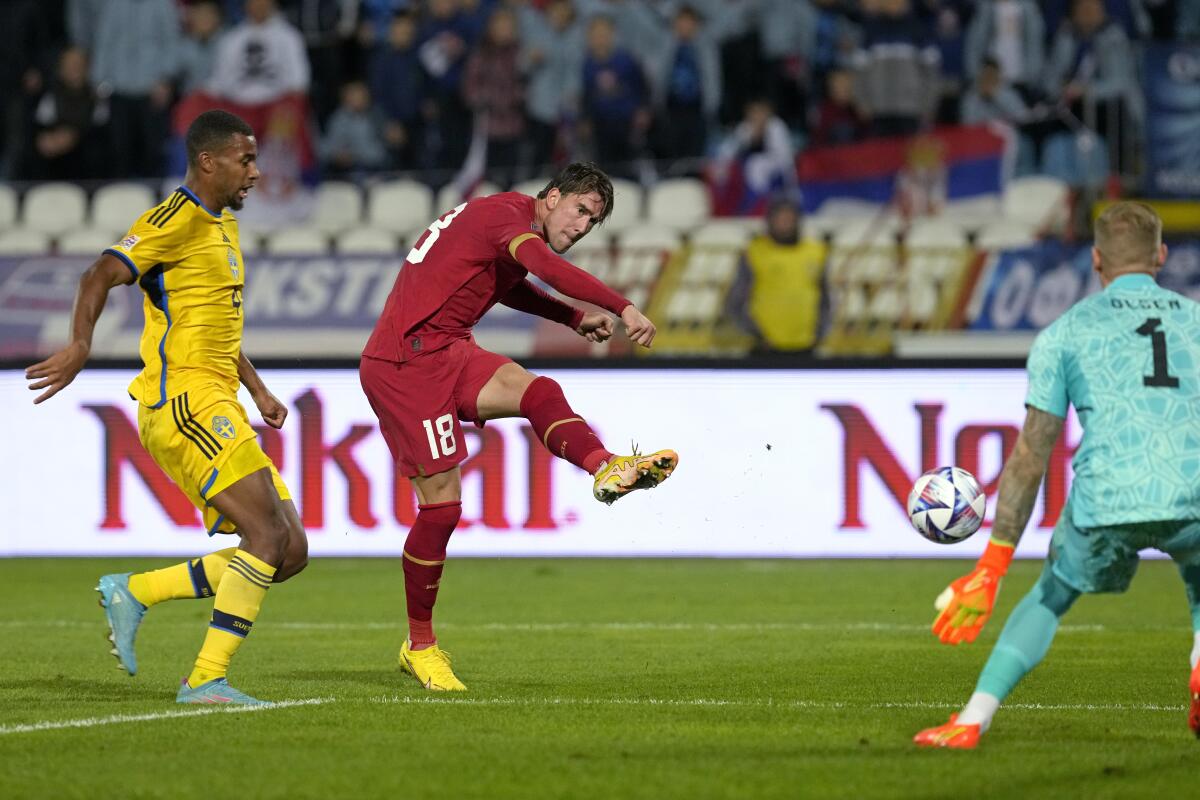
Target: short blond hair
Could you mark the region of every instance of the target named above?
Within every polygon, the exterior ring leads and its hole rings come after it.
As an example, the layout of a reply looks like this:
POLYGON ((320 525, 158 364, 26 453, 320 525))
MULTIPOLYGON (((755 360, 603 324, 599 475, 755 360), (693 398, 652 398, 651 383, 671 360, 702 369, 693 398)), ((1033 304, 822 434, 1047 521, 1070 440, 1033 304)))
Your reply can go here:
POLYGON ((1110 271, 1120 271, 1133 266, 1153 267, 1157 265, 1157 256, 1162 243, 1162 220, 1154 210, 1144 203, 1132 201, 1122 201, 1109 206, 1096 220, 1094 226, 1095 247, 1100 253, 1103 268, 1110 271))

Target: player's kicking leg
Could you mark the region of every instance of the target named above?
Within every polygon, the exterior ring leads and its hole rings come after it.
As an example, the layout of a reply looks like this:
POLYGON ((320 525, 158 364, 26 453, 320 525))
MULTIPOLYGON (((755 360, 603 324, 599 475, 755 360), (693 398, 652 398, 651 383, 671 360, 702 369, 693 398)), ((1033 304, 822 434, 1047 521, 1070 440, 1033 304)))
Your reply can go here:
POLYGON ((610 504, 634 490, 654 488, 671 475, 678 463, 678 453, 669 449, 643 455, 635 451, 629 456, 616 456, 608 450, 585 420, 572 409, 557 382, 544 376, 535 376, 512 362, 499 367, 479 392, 477 404, 480 420, 521 415, 528 420, 545 447, 553 454, 583 469, 594 476, 593 495, 599 501, 610 504))
POLYGON ((209 499, 212 506, 235 526, 241 537, 241 545, 233 554, 214 593, 214 607, 205 639, 190 675, 182 682, 177 695, 177 703, 216 704, 223 703, 255 705, 264 703, 228 685, 226 676, 232 657, 251 630, 270 585, 302 570, 307 558, 306 538, 293 505, 280 497, 268 466, 244 476, 209 499))
POLYGON ((1040 662, 1047 652, 1057 630, 1059 620, 1081 594, 1054 575, 1051 563, 1047 562, 1039 581, 1013 610, 980 676, 975 691, 961 712, 951 715, 948 723, 921 731, 913 739, 919 746, 964 749, 974 748, 982 735, 987 731, 999 706, 1020 680, 1040 662))

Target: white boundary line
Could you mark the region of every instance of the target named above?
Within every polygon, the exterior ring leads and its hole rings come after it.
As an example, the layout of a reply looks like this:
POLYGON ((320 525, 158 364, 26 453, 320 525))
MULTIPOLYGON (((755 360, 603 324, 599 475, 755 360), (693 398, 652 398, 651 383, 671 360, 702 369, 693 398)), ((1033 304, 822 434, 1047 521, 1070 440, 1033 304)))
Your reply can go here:
POLYGON ((44 721, 35 723, 0 726, 0 735, 4 735, 74 728, 87 728, 107 725, 223 714, 245 713, 265 711, 291 707, 320 705, 335 702, 334 698, 311 698, 299 700, 288 700, 260 706, 245 706, 217 705, 185 710, 166 711, 141 714, 125 714, 69 720, 44 721))
MULTIPOLYGON (((823 632, 926 632, 931 629, 929 624, 864 622, 834 623, 780 622, 748 623, 587 622, 519 623, 465 623, 439 622, 439 628, 467 631, 506 632, 634 631, 768 632, 773 631, 823 632)), ((342 631, 405 630, 406 622, 338 622, 283 621, 263 624, 263 626, 287 630, 319 630, 342 631)), ((76 620, 0 620, 0 628, 90 628, 104 625, 103 617, 97 617, 96 621, 76 620)), ((1059 626, 1058 633, 1092 633, 1109 631, 1109 627, 1099 624, 1067 625, 1059 626)), ((1137 626, 1138 631, 1170 631, 1183 629, 1175 626, 1137 626)), ((174 627, 195 626, 195 622, 172 621, 164 624, 174 627)))
MULTIPOLYGON (((213 715, 257 712, 304 706, 315 706, 336 703, 370 705, 387 705, 544 708, 555 707, 750 708, 788 710, 827 710, 860 709, 865 711, 895 709, 951 710, 960 706, 951 702, 911 701, 872 703, 802 700, 690 698, 569 698, 560 697, 526 698, 500 697, 485 698, 394 695, 359 699, 330 697, 282 701, 263 706, 225 706, 135 714, 125 714, 69 720, 59 720, 0 726, 0 736, 6 735, 213 715)), ((1182 705, 1138 704, 1064 704, 1014 703, 1001 707, 1008 711, 1109 711, 1182 713, 1186 707, 1182 705)))

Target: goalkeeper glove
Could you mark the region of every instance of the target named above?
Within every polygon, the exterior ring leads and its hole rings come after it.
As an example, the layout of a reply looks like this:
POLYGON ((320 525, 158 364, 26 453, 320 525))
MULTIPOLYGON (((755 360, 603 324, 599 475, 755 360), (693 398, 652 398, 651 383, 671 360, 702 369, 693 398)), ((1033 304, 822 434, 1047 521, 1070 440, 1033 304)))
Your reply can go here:
POLYGON ((951 644, 974 641, 991 614, 1000 582, 1013 558, 1015 546, 991 540, 973 571, 950 584, 935 601, 935 606, 940 613, 933 623, 932 630, 942 643, 951 644))

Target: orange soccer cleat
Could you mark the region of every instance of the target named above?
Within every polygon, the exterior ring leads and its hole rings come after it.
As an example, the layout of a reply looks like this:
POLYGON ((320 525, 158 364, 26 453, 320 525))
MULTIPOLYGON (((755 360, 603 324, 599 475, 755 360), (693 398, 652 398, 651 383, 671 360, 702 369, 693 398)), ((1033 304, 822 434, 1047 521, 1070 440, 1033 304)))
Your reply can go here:
POLYGON ((914 743, 923 747, 941 747, 959 749, 974 749, 978 744, 981 733, 981 726, 977 724, 973 725, 956 724, 958 714, 952 714, 948 723, 924 730, 915 735, 913 739, 914 743))
POLYGON ((654 488, 671 475, 678 463, 678 456, 676 452, 668 449, 645 455, 638 454, 636 446, 631 456, 615 456, 595 474, 593 493, 596 499, 610 505, 625 494, 638 489, 654 488))

